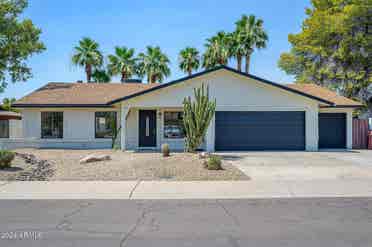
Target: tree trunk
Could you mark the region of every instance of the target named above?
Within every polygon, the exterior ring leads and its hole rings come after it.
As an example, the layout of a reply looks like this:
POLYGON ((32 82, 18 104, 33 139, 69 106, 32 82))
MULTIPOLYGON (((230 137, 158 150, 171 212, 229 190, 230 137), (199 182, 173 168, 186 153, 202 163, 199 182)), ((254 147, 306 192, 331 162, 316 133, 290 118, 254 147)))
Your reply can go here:
POLYGON ((241 72, 242 68, 242 57, 239 53, 237 56, 237 70, 241 72))
POLYGON ((250 53, 246 55, 245 58, 246 62, 245 60, 246 63, 245 64, 245 73, 248 74, 249 74, 249 70, 250 64, 251 53, 250 53))
POLYGON ((191 76, 192 74, 192 69, 188 69, 188 75, 191 76))
POLYGON ((156 75, 151 75, 150 84, 152 84, 156 82, 156 75))
POLYGON ((90 64, 86 64, 85 69, 87 78, 87 82, 91 82, 92 70, 92 66, 90 64))
POLYGON ((127 79, 126 72, 122 72, 121 77, 121 82, 124 83, 127 79))

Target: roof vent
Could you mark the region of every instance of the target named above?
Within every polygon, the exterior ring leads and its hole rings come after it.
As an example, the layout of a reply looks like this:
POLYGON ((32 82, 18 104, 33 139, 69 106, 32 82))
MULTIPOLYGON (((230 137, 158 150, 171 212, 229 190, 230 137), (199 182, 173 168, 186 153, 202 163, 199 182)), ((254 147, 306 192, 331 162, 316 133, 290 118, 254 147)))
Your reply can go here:
POLYGON ((83 81, 82 80, 78 80, 75 82, 79 83, 83 83, 83 81))
POLYGON ((142 83, 142 80, 140 79, 126 79, 126 81, 125 79, 123 83, 142 83))

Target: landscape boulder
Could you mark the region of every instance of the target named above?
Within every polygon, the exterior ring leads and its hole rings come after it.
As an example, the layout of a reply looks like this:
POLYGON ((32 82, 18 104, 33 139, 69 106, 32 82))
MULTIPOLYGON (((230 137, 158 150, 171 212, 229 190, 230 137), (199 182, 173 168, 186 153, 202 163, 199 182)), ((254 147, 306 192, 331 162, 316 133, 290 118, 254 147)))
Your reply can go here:
POLYGON ((87 163, 103 161, 111 160, 111 157, 109 155, 101 154, 91 154, 85 157, 80 160, 80 163, 87 163))

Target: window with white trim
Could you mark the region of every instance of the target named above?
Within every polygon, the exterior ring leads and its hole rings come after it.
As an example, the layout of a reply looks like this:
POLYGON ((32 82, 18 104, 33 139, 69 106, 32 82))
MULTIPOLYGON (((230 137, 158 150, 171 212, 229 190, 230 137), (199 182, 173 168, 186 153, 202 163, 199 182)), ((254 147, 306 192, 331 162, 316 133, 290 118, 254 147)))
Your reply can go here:
POLYGON ((63 138, 63 112, 41 112, 41 138, 46 139, 58 139, 63 138))
POLYGON ((177 139, 186 137, 185 136, 185 131, 183 121, 183 112, 167 111, 169 112, 164 112, 164 138, 177 139))

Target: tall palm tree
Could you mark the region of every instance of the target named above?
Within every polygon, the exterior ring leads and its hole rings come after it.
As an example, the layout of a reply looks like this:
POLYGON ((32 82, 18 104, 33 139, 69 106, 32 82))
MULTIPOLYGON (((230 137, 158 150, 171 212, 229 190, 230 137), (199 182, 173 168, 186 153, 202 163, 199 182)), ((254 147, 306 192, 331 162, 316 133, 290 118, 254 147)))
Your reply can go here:
POLYGON ((93 73, 92 74, 93 81, 97 83, 106 83, 110 82, 111 78, 110 74, 103 69, 95 69, 93 73))
POLYGON ((237 62, 237 69, 238 71, 242 71, 242 63, 243 57, 246 53, 246 48, 242 39, 242 35, 237 31, 236 31, 230 34, 230 51, 232 56, 236 58, 237 62))
POLYGON ((90 38, 84 37, 79 42, 79 46, 75 46, 74 49, 74 53, 72 57, 72 63, 77 66, 84 67, 85 69, 86 74, 87 78, 87 82, 90 82, 91 80, 93 69, 98 68, 103 65, 103 57, 100 51, 99 50, 99 44, 90 38))
POLYGON ((255 48, 265 48, 268 40, 268 36, 263 27, 263 19, 258 19, 253 15, 247 16, 243 15, 241 19, 236 22, 236 31, 240 37, 239 39, 245 47, 245 54, 244 54, 246 62, 245 67, 245 73, 249 73, 250 58, 255 48))
POLYGON ((154 47, 150 46, 146 46, 146 53, 140 53, 138 56, 139 60, 138 69, 138 74, 141 76, 147 75, 147 79, 149 83, 162 82, 164 78, 169 76, 171 72, 168 66, 170 62, 169 58, 162 52, 159 46, 154 47))
POLYGON ((120 74, 121 76, 121 82, 126 82, 124 81, 132 77, 136 72, 136 63, 137 59, 134 56, 134 49, 127 49, 129 48, 122 46, 124 47, 115 47, 115 55, 108 55, 108 61, 109 59, 108 68, 108 72, 112 75, 116 75, 120 74))
POLYGON ((204 54, 203 55, 203 67, 207 68, 211 68, 216 66, 219 65, 226 65, 231 54, 230 51, 230 36, 221 30, 217 35, 207 39, 207 43, 205 44, 206 50, 204 54))
POLYGON ((182 71, 187 72, 189 76, 191 76, 193 70, 197 70, 199 68, 200 62, 200 58, 198 50, 195 48, 190 47, 186 47, 186 48, 180 51, 179 56, 179 67, 182 71))

